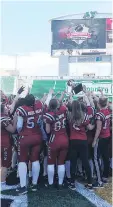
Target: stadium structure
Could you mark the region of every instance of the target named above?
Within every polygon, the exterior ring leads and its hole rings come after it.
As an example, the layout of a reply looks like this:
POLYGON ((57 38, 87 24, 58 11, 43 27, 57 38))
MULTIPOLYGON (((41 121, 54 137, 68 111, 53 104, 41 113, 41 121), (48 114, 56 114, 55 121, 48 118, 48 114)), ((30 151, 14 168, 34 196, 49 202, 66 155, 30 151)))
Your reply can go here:
POLYGON ((1 88, 7 95, 11 94, 15 94, 18 88, 23 84, 26 88, 30 87, 33 94, 38 97, 41 97, 43 94, 48 92, 50 88, 54 88, 55 92, 62 91, 67 88, 67 83, 66 85, 68 79, 73 79, 77 82, 81 82, 87 85, 88 90, 92 90, 98 93, 98 88, 102 88, 104 92, 111 100, 113 88, 112 81, 112 41, 113 37, 112 34, 113 24, 111 14, 103 13, 91 12, 87 12, 84 14, 76 14, 59 17, 50 20, 51 24, 52 40, 51 50, 51 54, 52 58, 58 58, 59 60, 58 76, 50 76, 52 77, 46 76, 33 76, 29 77, 25 76, 20 76, 19 72, 15 65, 15 70, 8 71, 3 68, 1 74, 1 88), (82 74, 82 76, 78 76, 75 74, 71 76, 69 72, 69 64, 75 63, 75 68, 78 63, 83 64, 96 63, 100 64, 105 63, 110 63, 111 70, 106 77, 102 74, 98 76, 93 73, 88 71, 87 73, 82 74))

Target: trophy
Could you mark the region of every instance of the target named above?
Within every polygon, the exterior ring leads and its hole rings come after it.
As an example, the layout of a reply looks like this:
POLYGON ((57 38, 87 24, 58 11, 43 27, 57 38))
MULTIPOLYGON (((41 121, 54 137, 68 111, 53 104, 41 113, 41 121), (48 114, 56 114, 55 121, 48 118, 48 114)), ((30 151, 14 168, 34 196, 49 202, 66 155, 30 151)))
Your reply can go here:
POLYGON ((83 87, 81 83, 74 83, 76 82, 72 79, 71 79, 69 80, 68 80, 67 84, 68 88, 68 92, 72 93, 73 95, 77 94, 82 91, 83 91, 83 87), (69 92, 69 90, 70 90, 70 91, 69 92))

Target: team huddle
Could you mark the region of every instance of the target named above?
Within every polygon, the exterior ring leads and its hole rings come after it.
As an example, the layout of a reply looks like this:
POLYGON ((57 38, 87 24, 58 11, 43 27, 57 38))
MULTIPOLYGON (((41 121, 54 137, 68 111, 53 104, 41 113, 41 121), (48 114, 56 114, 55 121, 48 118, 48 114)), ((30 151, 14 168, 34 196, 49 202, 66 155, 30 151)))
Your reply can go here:
POLYGON ((86 178, 87 183, 85 187, 90 190, 94 188, 103 188, 105 183, 107 183, 110 172, 112 156, 112 151, 111 147, 112 143, 112 127, 111 129, 112 121, 112 105, 100 90, 100 96, 96 96, 93 92, 88 92, 84 86, 83 91, 83 96, 74 100, 72 91, 65 100, 66 91, 62 92, 59 98, 56 96, 51 88, 48 94, 45 94, 41 100, 37 100, 33 95, 28 93, 25 98, 19 98, 24 89, 22 86, 18 92, 16 97, 9 103, 7 98, 1 90, 1 115, 0 119, 1 123, 1 179, 3 186, 5 184, 7 176, 8 168, 13 168, 17 165, 18 176, 20 180, 20 184, 16 190, 19 195, 26 194, 30 190, 34 192, 37 191, 39 184, 39 178, 41 173, 44 180, 44 186, 47 188, 54 188, 55 183, 58 190, 64 188, 66 182, 66 186, 72 190, 76 189, 75 181, 79 173, 79 175, 86 178), (27 174, 30 177, 28 185, 27 183, 27 174), (41 166, 43 166, 41 170, 41 166))

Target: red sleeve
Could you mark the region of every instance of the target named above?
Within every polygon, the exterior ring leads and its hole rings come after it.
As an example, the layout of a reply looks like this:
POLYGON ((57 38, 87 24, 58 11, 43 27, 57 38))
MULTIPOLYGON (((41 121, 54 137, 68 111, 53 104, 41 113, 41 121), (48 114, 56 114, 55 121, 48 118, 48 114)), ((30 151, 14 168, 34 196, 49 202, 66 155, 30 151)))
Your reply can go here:
POLYGON ((89 106, 87 108, 87 112, 89 116, 92 115, 92 118, 95 114, 95 109, 93 107, 89 106))
POLYGON ((47 114, 46 112, 43 116, 45 122, 49 124, 52 124, 55 120, 54 115, 53 117, 53 113, 48 112, 47 114))
POLYGON ((1 117, 1 127, 5 128, 11 123, 11 119, 8 117, 1 117))
POLYGON ((98 120, 102 121, 102 123, 104 119, 104 115, 100 112, 99 112, 97 113, 96 114, 95 119, 98 120))
POLYGON ((27 116, 27 112, 26 111, 24 108, 25 107, 19 107, 16 109, 16 113, 19 117, 20 116, 24 117, 27 116))

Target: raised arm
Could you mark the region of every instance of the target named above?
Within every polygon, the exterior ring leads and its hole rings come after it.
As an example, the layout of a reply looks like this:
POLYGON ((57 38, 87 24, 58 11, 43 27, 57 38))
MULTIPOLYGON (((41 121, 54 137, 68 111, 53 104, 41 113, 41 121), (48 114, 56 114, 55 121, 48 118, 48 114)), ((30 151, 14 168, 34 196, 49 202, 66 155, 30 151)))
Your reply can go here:
POLYGON ((61 94, 60 98, 59 99, 60 104, 63 100, 66 92, 64 90, 61 94))
POLYGON ((49 93, 45 102, 45 103, 48 107, 50 101, 52 98, 53 93, 54 93, 53 89, 50 89, 49 93))
POLYGON ((13 133, 16 131, 17 123, 17 116, 15 112, 15 116, 14 114, 12 125, 10 122, 9 124, 5 123, 4 124, 5 128, 8 132, 13 133))
POLYGON ((16 104, 19 98, 20 94, 24 91, 24 87, 22 86, 18 91, 16 96, 13 101, 13 102, 10 106, 10 114, 12 114, 14 110, 16 104))

